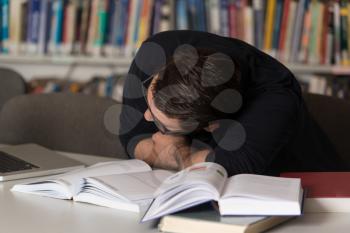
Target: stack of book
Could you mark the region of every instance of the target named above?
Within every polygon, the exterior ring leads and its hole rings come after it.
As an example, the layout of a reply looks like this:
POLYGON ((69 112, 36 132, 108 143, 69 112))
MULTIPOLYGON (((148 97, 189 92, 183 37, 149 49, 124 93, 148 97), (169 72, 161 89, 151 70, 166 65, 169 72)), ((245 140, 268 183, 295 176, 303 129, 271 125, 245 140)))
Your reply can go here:
POLYGON ((293 63, 349 65, 350 21, 349 13, 350 5, 347 0, 331 1, 309 0, 162 0, 1 0, 1 30, 0 37, 2 44, 1 49, 2 53, 19 54, 60 54, 117 56, 126 55, 132 55, 147 37, 158 32, 173 29, 188 29, 211 32, 222 35, 241 39, 263 50, 284 62, 293 63))
POLYGON ((309 75, 298 75, 298 79, 303 91, 316 94, 326 95, 348 100, 350 99, 350 79, 346 76, 332 76, 328 77, 315 74, 309 75))
POLYGON ((124 79, 119 75, 113 74, 107 77, 94 77, 90 80, 86 82, 67 80, 59 78, 35 78, 29 81, 28 85, 28 92, 32 94, 52 93, 57 92, 83 93, 85 94, 94 95, 101 97, 108 97, 121 102, 122 100, 122 91, 121 87, 124 79))

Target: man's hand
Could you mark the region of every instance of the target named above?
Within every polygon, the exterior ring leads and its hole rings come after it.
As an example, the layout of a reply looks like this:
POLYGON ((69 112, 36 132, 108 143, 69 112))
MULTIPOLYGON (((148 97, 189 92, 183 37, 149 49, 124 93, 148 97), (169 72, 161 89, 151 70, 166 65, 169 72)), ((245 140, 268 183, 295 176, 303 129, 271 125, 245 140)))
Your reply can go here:
POLYGON ((186 137, 180 136, 165 135, 157 131, 152 137, 154 154, 156 154, 156 158, 153 164, 156 167, 175 170, 179 170, 185 168, 187 162, 190 158, 190 154, 191 150, 186 137))

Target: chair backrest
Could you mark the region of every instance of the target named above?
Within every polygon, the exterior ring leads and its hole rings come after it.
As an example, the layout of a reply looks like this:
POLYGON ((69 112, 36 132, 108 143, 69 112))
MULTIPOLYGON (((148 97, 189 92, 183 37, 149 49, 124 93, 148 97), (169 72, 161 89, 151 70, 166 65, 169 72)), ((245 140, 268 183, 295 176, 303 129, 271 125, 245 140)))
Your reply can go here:
POLYGON ((349 141, 350 135, 350 101, 344 100, 338 98, 321 95, 313 94, 304 94, 304 99, 311 115, 321 128, 328 136, 330 140, 333 144, 339 155, 346 161, 350 164, 350 145, 349 141))
POLYGON ((21 95, 25 93, 26 89, 25 81, 24 80, 22 76, 16 72, 10 69, 4 68, 0 68, 0 110, 4 104, 10 99, 15 96, 21 95))
POLYGON ((110 99, 81 94, 70 94, 58 93, 52 94, 24 95, 13 98, 5 104, 0 114, 0 144, 9 144, 36 143, 47 147, 56 150, 87 154, 107 156, 121 158, 127 158, 127 157, 120 143, 118 135, 119 127, 119 116, 122 105, 110 99))

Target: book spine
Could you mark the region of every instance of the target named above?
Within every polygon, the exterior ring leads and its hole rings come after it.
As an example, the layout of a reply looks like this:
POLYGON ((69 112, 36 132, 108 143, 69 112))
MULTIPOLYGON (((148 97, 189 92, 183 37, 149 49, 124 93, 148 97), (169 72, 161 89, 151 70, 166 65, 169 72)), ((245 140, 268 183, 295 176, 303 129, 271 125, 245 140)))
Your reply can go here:
POLYGON ((56 14, 55 28, 54 41, 54 53, 58 54, 61 53, 61 48, 63 33, 64 16, 65 2, 64 0, 60 0, 58 1, 57 2, 57 6, 55 14, 56 14))
POLYGON ((341 65, 341 54, 340 35, 340 10, 339 1, 335 1, 334 4, 334 44, 334 61, 336 65, 341 65))
POLYGON ((325 3, 323 16, 324 14, 324 18, 322 21, 322 32, 321 39, 322 37, 320 52, 320 64, 326 64, 326 54, 328 39, 328 27, 329 17, 329 13, 328 6, 329 8, 329 3, 325 3))
POLYGON ((244 25, 246 25, 247 26, 243 27, 244 40, 248 43, 252 45, 254 45, 254 35, 255 31, 254 30, 255 26, 254 24, 255 22, 253 18, 253 10, 252 6, 245 2, 243 7, 244 13, 243 12, 244 21, 244 25))
POLYGON ((74 17, 74 28, 73 32, 72 51, 72 55, 73 53, 75 55, 80 54, 81 42, 81 37, 82 37, 81 33, 81 29, 83 22, 82 23, 83 11, 83 1, 85 0, 75 0, 73 3, 75 6, 74 12, 75 10, 74 17))
POLYGON ((1 52, 6 54, 9 53, 9 0, 1 0, 1 31, 2 43, 1 52))
POLYGON ((93 55, 97 56, 101 56, 102 54, 102 49, 104 44, 105 38, 106 29, 107 23, 107 1, 105 0, 103 0, 98 2, 97 23, 97 27, 96 36, 93 45, 93 55))
POLYGON ((307 63, 308 59, 309 51, 310 38, 312 19, 311 21, 312 15, 313 10, 314 12, 314 4, 308 4, 305 10, 303 24, 304 22, 303 30, 301 38, 301 46, 300 48, 298 61, 302 63, 307 63))
POLYGON ((272 41, 273 27, 275 15, 276 4, 276 0, 268 0, 267 5, 267 9, 265 25, 265 29, 264 46, 264 51, 267 53, 271 54, 272 45, 272 41))
POLYGON ((334 63, 335 56, 334 58, 335 51, 334 51, 335 49, 334 44, 335 46, 334 39, 335 39, 334 34, 334 6, 333 2, 330 2, 328 5, 329 19, 327 23, 327 40, 326 55, 325 64, 328 64, 329 65, 334 63))
POLYGON ((276 5, 276 10, 274 22, 273 29, 272 40, 272 44, 271 55, 275 57, 277 56, 279 39, 281 29, 281 25, 283 6, 283 1, 281 0, 277 0, 276 5))
POLYGON ((236 23, 237 15, 236 5, 234 1, 235 0, 230 0, 229 2, 228 9, 229 27, 229 36, 233 38, 236 38, 238 34, 237 31, 237 21, 236 23))
POLYGON ((291 0, 285 0, 284 3, 282 13, 281 30, 278 45, 278 58, 282 60, 284 59, 285 46, 287 30, 288 26, 288 19, 290 11, 290 4, 291 0))
POLYGON ((261 0, 253 0, 254 22, 254 44, 257 48, 262 49, 263 49, 263 43, 264 27, 264 23, 263 25, 264 20, 264 16, 263 1, 261 0))
POLYGON ((290 61, 291 59, 291 48, 293 32, 295 19, 296 15, 297 7, 297 2, 295 1, 291 1, 290 4, 290 12, 288 17, 286 41, 285 42, 285 46, 283 50, 283 56, 282 60, 285 61, 290 61))
POLYGON ((220 33, 220 0, 208 0, 209 2, 209 6, 207 10, 209 11, 210 17, 210 21, 208 22, 210 26, 209 25, 210 31, 211 33, 218 34, 220 33))
POLYGON ((202 0, 197 0, 196 3, 196 4, 198 8, 197 12, 198 26, 198 30, 201 31, 206 31, 207 26, 206 25, 206 19, 205 14, 206 16, 205 6, 202 0))
POLYGON ((49 27, 47 25, 49 21, 48 14, 49 5, 50 1, 42 1, 41 3, 40 14, 39 18, 40 24, 38 35, 38 54, 43 55, 46 53, 47 34, 47 29, 49 29, 49 27))
POLYGON ((176 14, 177 12, 176 21, 176 29, 180 30, 184 30, 188 29, 188 25, 187 10, 186 0, 178 0, 176 3, 176 14))
POLYGON ((30 14, 29 12, 31 23, 30 21, 30 25, 28 28, 29 31, 28 36, 28 43, 27 52, 31 53, 32 54, 36 54, 38 51, 38 47, 37 45, 39 40, 40 20, 41 1, 39 0, 31 0, 30 14))
POLYGON ((87 54, 87 44, 89 33, 89 23, 91 20, 91 0, 83 0, 82 3, 82 18, 80 28, 80 35, 79 46, 80 44, 79 53, 82 54, 87 54))
POLYGON ((297 62, 298 54, 300 48, 300 44, 302 28, 302 22, 304 17, 305 7, 307 3, 307 0, 300 0, 298 3, 296 11, 295 21, 294 22, 292 38, 291 43, 291 54, 289 62, 297 62))
POLYGON ((341 0, 340 3, 340 37, 341 43, 340 41, 341 49, 341 64, 346 66, 350 64, 349 60, 348 51, 348 37, 347 39, 348 34, 347 29, 348 31, 348 10, 347 6, 348 2, 345 0, 341 0))
POLYGON ((90 18, 89 22, 87 26, 88 30, 88 35, 86 43, 86 54, 90 54, 89 55, 93 54, 94 47, 94 43, 96 39, 96 37, 98 26, 98 14, 99 0, 92 0, 91 4, 90 13, 90 18))
POLYGON ((229 26, 228 9, 228 0, 221 0, 220 5, 220 29, 221 27, 220 34, 223 36, 229 36, 229 26))

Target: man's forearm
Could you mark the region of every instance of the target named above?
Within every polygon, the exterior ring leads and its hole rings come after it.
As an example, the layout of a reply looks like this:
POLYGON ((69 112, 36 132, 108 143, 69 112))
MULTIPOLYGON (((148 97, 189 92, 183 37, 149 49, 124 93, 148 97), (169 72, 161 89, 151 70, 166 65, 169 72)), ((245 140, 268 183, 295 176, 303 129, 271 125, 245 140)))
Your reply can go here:
POLYGON ((153 149, 154 145, 153 142, 151 138, 147 138, 142 140, 136 145, 134 153, 136 159, 139 159, 144 161, 150 165, 151 166, 153 166, 156 156, 153 149))

